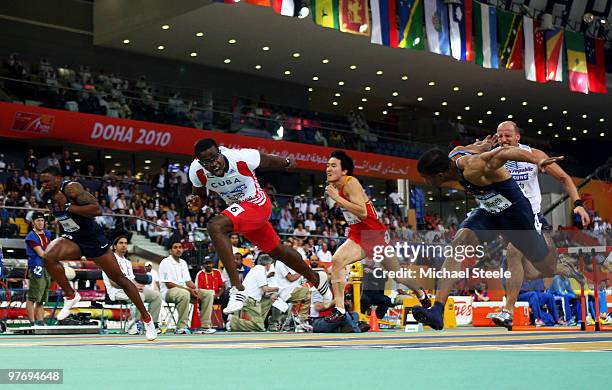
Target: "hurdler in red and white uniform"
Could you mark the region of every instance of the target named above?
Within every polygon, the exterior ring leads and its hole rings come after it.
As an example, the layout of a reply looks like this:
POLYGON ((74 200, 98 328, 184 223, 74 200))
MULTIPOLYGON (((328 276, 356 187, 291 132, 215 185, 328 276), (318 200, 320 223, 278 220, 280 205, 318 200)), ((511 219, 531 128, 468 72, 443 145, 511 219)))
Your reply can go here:
POLYGON ((192 212, 198 212, 203 205, 208 190, 218 193, 229 206, 219 215, 215 217, 208 223, 207 228, 217 252, 227 271, 233 287, 230 291, 230 301, 224 312, 228 314, 241 309, 247 296, 242 293, 244 286, 240 283, 233 256, 229 234, 233 232, 241 234, 264 252, 270 254, 273 259, 281 261, 305 277, 317 287, 327 302, 332 299, 331 290, 327 281, 327 275, 323 272, 314 272, 302 259, 301 255, 294 249, 281 245, 279 237, 268 220, 273 207, 267 194, 260 186, 255 175, 255 169, 289 169, 292 165, 292 160, 288 158, 262 153, 255 149, 231 149, 219 147, 213 139, 202 139, 195 144, 195 158, 190 167, 189 176, 193 186, 193 197, 188 201, 192 212))

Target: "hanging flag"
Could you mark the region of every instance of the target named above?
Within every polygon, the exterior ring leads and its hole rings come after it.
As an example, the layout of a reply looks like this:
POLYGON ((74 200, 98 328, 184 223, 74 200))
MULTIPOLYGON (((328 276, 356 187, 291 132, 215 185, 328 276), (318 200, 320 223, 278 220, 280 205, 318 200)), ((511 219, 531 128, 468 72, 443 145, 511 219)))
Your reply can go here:
POLYGON ((586 60, 584 35, 580 33, 565 30, 565 38, 567 54, 567 61, 569 81, 569 86, 571 91, 587 94, 589 91, 589 79, 587 69, 587 64, 586 60))
POLYGON ((270 0, 245 0, 247 3, 258 6, 270 7, 270 0))
POLYGON ((228 4, 235 4, 241 0, 213 0, 214 2, 228 4))
POLYGON ((605 61, 604 40, 602 39, 592 38, 587 36, 585 39, 585 48, 588 73, 588 87, 590 92, 599 93, 607 93, 607 89, 605 71, 605 61))
POLYGON ((450 43, 452 56, 456 59, 462 61, 473 61, 472 34, 472 0, 464 0, 463 4, 452 3, 448 5, 450 32, 450 43))
POLYGON ((295 0, 272 0, 272 7, 276 13, 282 15, 291 17, 295 16, 295 0))
POLYGON ((368 3, 368 0, 339 0, 340 28, 342 32, 350 33, 360 35, 370 35, 370 27, 368 3))
POLYGON ((448 12, 444 3, 443 0, 424 0, 425 19, 428 47, 430 52, 450 56, 449 28, 448 19, 448 12))
POLYGON ((497 31, 496 8, 480 3, 476 2, 474 9, 475 50, 475 62, 480 65, 486 68, 498 68, 498 56, 497 31))
POLYGON ((371 0, 370 4, 372 16, 372 28, 371 43, 388 46, 395 48, 398 48, 398 31, 396 7, 396 0, 371 0))
POLYGON ((544 37, 546 44, 546 78, 550 81, 563 81, 563 29, 557 27, 544 33, 544 37))
POLYGON ((423 27, 423 0, 398 0, 397 3, 399 19, 399 47, 413 49, 424 50, 425 46, 423 27))
POLYGON ((497 14, 499 47, 499 51, 500 67, 517 70, 523 68, 523 20, 521 16, 513 13, 502 10, 497 10, 497 14))
POLYGON ((313 20, 318 25, 329 28, 338 29, 340 28, 339 17, 339 0, 311 0, 311 8, 313 20))
POLYGON ((524 16, 523 19, 524 43, 524 63, 526 80, 543 83, 547 83, 546 72, 546 68, 544 35, 543 31, 539 31, 540 24, 539 21, 535 21, 531 18, 524 16))

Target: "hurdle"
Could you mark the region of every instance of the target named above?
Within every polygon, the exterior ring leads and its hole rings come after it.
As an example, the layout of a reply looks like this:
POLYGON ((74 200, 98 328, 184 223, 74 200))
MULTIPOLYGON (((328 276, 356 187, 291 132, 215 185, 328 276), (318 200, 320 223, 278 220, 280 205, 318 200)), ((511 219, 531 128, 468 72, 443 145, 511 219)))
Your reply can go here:
MULTIPOLYGON (((612 246, 585 246, 581 247, 575 247, 557 248, 558 254, 573 254, 578 255, 579 261, 580 273, 585 275, 585 257, 589 256, 592 262, 593 272, 593 291, 595 311, 594 326, 587 325, 586 316, 588 310, 587 305, 587 300, 585 294, 585 286, 581 282, 581 291, 580 298, 582 319, 580 325, 580 331, 612 331, 612 326, 605 325, 601 323, 599 301, 599 274, 597 260, 597 254, 606 254, 612 252, 612 246)), ((607 261, 607 257, 602 264, 603 265, 607 261)))

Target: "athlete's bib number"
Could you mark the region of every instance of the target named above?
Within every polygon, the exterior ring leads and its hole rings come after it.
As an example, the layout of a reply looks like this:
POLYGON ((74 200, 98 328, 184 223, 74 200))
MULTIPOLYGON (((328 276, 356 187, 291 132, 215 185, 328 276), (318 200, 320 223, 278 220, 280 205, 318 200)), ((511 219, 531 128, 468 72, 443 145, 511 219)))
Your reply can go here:
POLYGON ((353 214, 347 211, 343 211, 343 215, 346 222, 350 225, 356 224, 361 222, 362 221, 353 214))
POLYGON ((487 197, 478 198, 480 202, 480 207, 493 214, 497 214, 509 208, 513 204, 509 200, 500 194, 495 194, 495 195, 487 197))
POLYGON ((246 210, 241 206, 237 204, 231 204, 226 210, 234 216, 237 216, 246 210))
POLYGON ((64 217, 59 219, 58 220, 60 224, 61 224, 64 231, 70 233, 70 232, 74 232, 80 229, 80 227, 72 218, 68 217, 64 217))

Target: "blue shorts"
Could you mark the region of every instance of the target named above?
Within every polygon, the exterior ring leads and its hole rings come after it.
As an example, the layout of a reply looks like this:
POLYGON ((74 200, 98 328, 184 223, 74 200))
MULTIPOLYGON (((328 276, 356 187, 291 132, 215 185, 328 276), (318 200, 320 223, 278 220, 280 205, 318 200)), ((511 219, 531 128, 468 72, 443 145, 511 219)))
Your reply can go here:
POLYGON ((525 199, 525 202, 516 203, 500 213, 496 214, 491 213, 483 209, 476 209, 470 213, 467 219, 462 222, 459 228, 466 228, 475 232, 481 242, 493 242, 500 234, 522 252, 527 259, 533 262, 543 261, 549 253, 549 249, 544 237, 536 228, 536 221, 539 223, 538 215, 533 214, 530 204, 525 199))
POLYGON ((76 244, 80 248, 82 256, 89 258, 98 258, 105 254, 110 248, 110 244, 103 232, 101 227, 99 231, 90 231, 86 232, 79 230, 78 232, 70 234, 62 234, 62 237, 70 240, 76 244))

